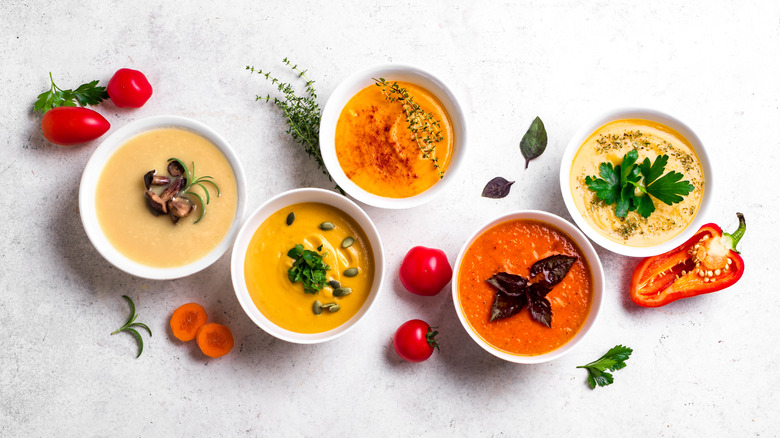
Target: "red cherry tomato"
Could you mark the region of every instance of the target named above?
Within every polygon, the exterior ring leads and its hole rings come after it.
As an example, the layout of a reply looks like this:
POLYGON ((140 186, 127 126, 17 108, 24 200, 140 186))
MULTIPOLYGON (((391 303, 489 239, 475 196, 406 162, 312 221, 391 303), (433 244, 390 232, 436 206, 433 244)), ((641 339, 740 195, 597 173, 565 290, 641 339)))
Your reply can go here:
POLYGON ((432 355, 434 348, 439 349, 435 337, 439 333, 431 328, 427 323, 418 319, 408 321, 400 326, 397 330, 394 336, 393 341, 394 348, 401 358, 410 362, 421 362, 427 359, 432 355))
POLYGON ((128 108, 140 108, 147 102, 152 95, 153 91, 152 87, 144 74, 139 71, 124 68, 117 71, 109 81, 107 87, 107 91, 111 100, 117 107, 128 108))
POLYGON ((110 125, 108 121, 98 113, 90 109, 79 107, 57 107, 48 111, 43 115, 42 122, 42 130, 46 139, 53 143, 60 145, 75 145, 94 140, 101 136, 110 129, 110 125))
POLYGON ((411 249, 405 257, 401 265, 399 273, 400 279, 406 289, 415 294, 426 296, 432 296, 438 294, 452 278, 452 269, 447 259, 446 255, 442 250, 418 246, 411 249))

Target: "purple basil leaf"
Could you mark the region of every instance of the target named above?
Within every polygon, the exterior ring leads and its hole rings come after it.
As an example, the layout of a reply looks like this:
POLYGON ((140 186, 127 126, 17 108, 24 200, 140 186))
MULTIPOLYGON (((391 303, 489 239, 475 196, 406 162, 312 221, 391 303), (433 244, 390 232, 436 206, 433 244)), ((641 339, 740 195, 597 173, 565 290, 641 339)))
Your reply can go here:
POLYGON ((578 259, 576 256, 559 255, 553 255, 538 261, 532 265, 530 272, 532 278, 541 273, 544 275, 544 281, 549 288, 561 282, 572 266, 578 259))
POLYGON ((486 281, 498 290, 504 293, 508 296, 516 296, 525 295, 525 289, 527 288, 528 282, 524 277, 504 272, 499 272, 486 281))
MULTIPOLYGON (((550 303, 545 297, 535 297, 529 300, 529 310, 533 319, 551 328, 552 312, 550 303)), ((528 298, 531 298, 530 294, 528 298)))
POLYGON ((508 181, 501 177, 495 177, 487 183, 482 192, 482 197, 497 199, 506 197, 509 193, 512 185, 515 181, 508 181))
POLYGON ((494 321, 510 317, 520 312, 526 304, 527 300, 526 295, 522 294, 518 296, 509 296, 500 291, 496 291, 493 304, 490 321, 494 321))

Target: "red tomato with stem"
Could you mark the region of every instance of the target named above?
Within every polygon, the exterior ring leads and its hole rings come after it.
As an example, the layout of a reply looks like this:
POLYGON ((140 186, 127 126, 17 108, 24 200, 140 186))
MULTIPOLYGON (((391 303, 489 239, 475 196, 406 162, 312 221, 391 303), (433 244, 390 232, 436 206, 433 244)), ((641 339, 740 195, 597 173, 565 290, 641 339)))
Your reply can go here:
POLYGON ((107 91, 111 100, 117 107, 128 108, 140 108, 147 102, 152 95, 153 90, 151 85, 143 73, 139 71, 125 68, 122 68, 115 73, 108 83, 107 87, 107 91))
POLYGON ((438 351, 439 347, 435 338, 438 333, 424 321, 416 319, 408 321, 400 326, 395 333, 393 340, 394 347, 399 356, 405 360, 411 362, 421 362, 427 359, 432 355, 435 347, 438 351))
POLYGON ((53 108, 44 114, 42 120, 42 130, 46 139, 53 143, 60 145, 75 145, 94 140, 106 133, 110 128, 109 122, 102 116, 98 113, 90 109, 79 107, 68 107, 66 106, 53 108))
POLYGON ((417 295, 430 296, 437 295, 452 278, 452 269, 444 252, 438 249, 416 246, 411 249, 404 258, 399 271, 400 279, 406 289, 417 295))

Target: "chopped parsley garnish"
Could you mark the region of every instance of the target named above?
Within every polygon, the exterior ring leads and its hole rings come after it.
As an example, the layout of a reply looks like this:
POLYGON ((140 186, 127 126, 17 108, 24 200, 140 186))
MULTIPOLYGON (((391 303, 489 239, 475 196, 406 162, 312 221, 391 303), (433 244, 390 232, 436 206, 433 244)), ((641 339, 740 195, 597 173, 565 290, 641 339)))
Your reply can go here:
MULTIPOLYGON (((293 284, 298 282, 303 283, 304 293, 315 294, 323 288, 327 283, 326 271, 331 268, 323 262, 323 258, 327 253, 320 254, 317 252, 309 250, 305 250, 301 244, 296 244, 293 248, 288 251, 287 255, 295 260, 292 267, 288 271, 288 278, 293 284)), ((322 245, 317 250, 321 251, 322 245)))
POLYGON ((625 218, 628 213, 634 210, 644 218, 648 217, 656 210, 652 197, 668 205, 681 202, 687 194, 694 190, 694 186, 687 180, 682 180, 684 174, 674 171, 663 174, 669 157, 665 154, 651 162, 649 158, 645 158, 641 163, 637 163, 638 153, 635 149, 625 154, 620 165, 614 166, 608 162, 601 163, 599 167, 600 179, 588 175, 585 180, 587 187, 596 193, 597 197, 608 205, 615 204, 614 210, 617 217, 625 218))
POLYGON ((597 360, 582 366, 576 368, 583 368, 588 370, 588 383, 592 390, 597 386, 606 386, 613 383, 613 375, 607 371, 615 371, 623 368, 626 366, 625 362, 630 356, 633 351, 631 348, 620 345, 616 345, 600 358, 597 360))

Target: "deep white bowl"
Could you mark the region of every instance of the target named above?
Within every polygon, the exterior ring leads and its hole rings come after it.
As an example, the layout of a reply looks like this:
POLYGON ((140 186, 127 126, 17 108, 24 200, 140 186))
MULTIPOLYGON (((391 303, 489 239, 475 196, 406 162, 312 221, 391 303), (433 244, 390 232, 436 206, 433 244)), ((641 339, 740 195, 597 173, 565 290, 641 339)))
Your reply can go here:
POLYGON ((568 144, 563 154, 560 170, 560 186, 565 205, 575 222, 589 238, 602 247, 615 253, 633 257, 646 257, 660 254, 675 248, 685 242, 689 238, 705 223, 706 209, 710 202, 713 195, 714 187, 713 170, 702 140, 690 127, 678 119, 663 112, 651 109, 635 108, 621 108, 608 111, 598 116, 586 123, 577 131, 568 144), (705 184, 702 200, 698 210, 691 223, 675 237, 658 245, 643 247, 628 246, 611 240, 601 234, 586 221, 576 206, 570 188, 570 175, 571 165, 575 156, 583 142, 599 128, 610 122, 624 119, 639 119, 653 121, 674 129, 688 140, 694 149, 701 163, 705 184))
POLYGON ((375 226, 367 214, 354 202, 343 196, 328 190, 309 188, 304 188, 284 192, 268 200, 252 213, 239 232, 232 250, 231 263, 231 274, 234 288, 238 301, 251 320, 259 327, 276 338, 293 343, 310 344, 325 342, 343 335, 365 316, 375 301, 381 289, 384 275, 384 251, 381 239, 375 226), (250 242, 258 227, 272 214, 287 206, 306 202, 313 202, 326 204, 338 208, 354 219, 365 233, 372 247, 375 269, 371 291, 362 307, 353 317, 343 324, 326 332, 316 333, 298 333, 280 327, 264 316, 253 302, 247 287, 244 269, 247 250, 250 242))
POLYGON ((319 138, 323 159, 329 173, 336 183, 348 194, 363 203, 377 207, 391 209, 401 209, 415 207, 428 202, 443 192, 455 179, 464 163, 467 150, 467 126, 465 113, 458 98, 450 87, 436 75, 415 66, 399 64, 386 64, 373 66, 353 74, 338 85, 329 98, 322 113, 319 138), (404 198, 383 197, 368 192, 357 185, 346 176, 338 161, 335 145, 335 133, 338 119, 344 107, 353 96, 365 88, 375 83, 373 79, 381 77, 391 81, 402 81, 414 83, 428 90, 440 100, 450 117, 453 126, 454 150, 451 162, 445 173, 444 178, 425 191, 415 196, 404 198))
POLYGON ((455 309, 461 323, 472 339, 482 348, 495 356, 510 362, 525 364, 533 364, 546 362, 559 358, 573 349, 587 334, 594 324, 600 311, 605 283, 603 269, 599 258, 593 247, 586 237, 572 224, 558 216, 546 212, 534 210, 524 210, 506 214, 488 222, 469 237, 461 249, 454 265, 452 285, 452 293, 455 309), (583 326, 575 336, 569 342, 554 350, 540 355, 520 355, 508 353, 498 349, 481 338, 471 326, 464 315, 460 302, 458 291, 460 268, 464 255, 475 239, 491 228, 502 223, 519 219, 536 221, 550 225, 563 232, 576 243, 585 258, 590 269, 593 286, 593 291, 590 311, 583 326))
POLYGON ((117 130, 108 137, 97 147, 88 161, 82 176, 79 191, 79 206, 81 219, 87 235, 93 245, 104 258, 120 270, 139 277, 156 280, 162 280, 182 278, 203 270, 219 259, 230 247, 239 229, 246 207, 246 185, 244 171, 238 158, 229 144, 222 136, 209 127, 195 120, 177 116, 154 116, 135 121, 117 130), (202 258, 186 265, 168 268, 160 268, 144 265, 130 259, 115 249, 105 235, 98 221, 95 205, 96 190, 101 173, 106 163, 114 153, 129 140, 144 132, 162 128, 177 128, 193 132, 207 139, 219 149, 231 166, 236 179, 237 191, 237 206, 233 222, 228 232, 214 249, 202 258))

